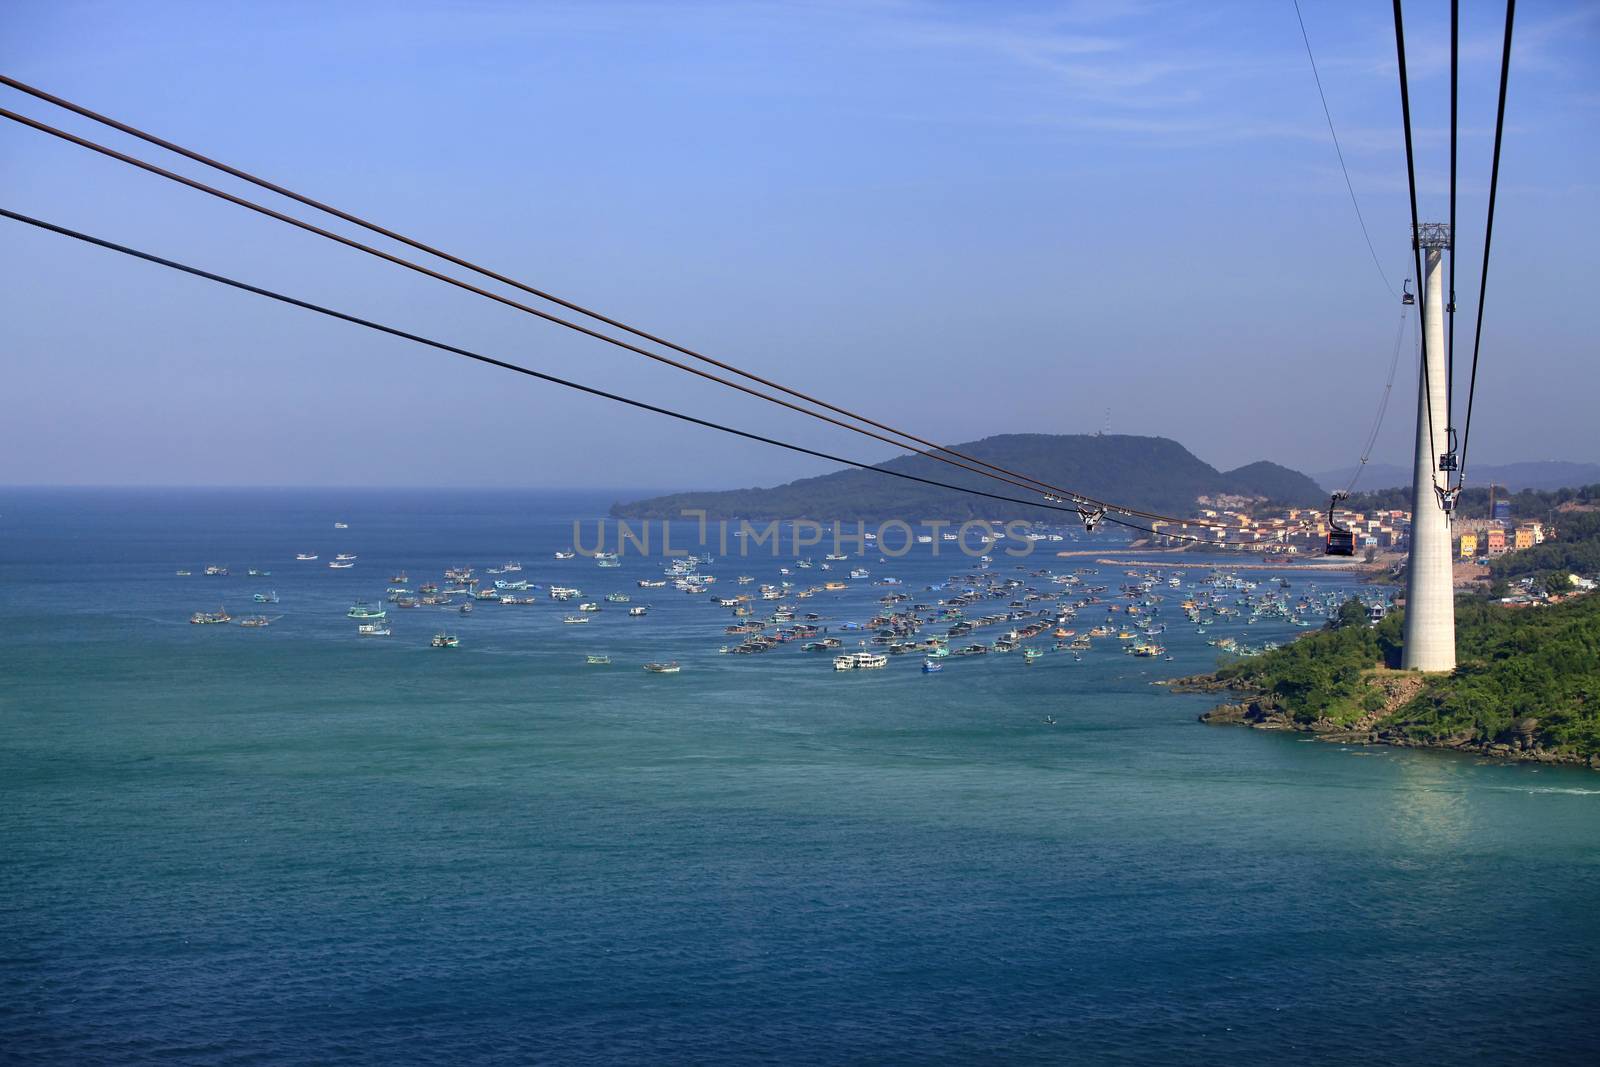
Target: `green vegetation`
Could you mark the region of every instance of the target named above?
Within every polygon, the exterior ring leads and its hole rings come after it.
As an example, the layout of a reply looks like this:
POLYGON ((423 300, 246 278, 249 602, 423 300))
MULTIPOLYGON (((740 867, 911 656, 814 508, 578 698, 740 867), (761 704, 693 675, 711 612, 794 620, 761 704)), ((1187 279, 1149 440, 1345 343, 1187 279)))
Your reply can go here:
MULTIPOLYGON (((1509 502, 1513 521, 1538 520, 1550 523, 1558 523, 1565 515, 1558 510, 1562 505, 1600 505, 1600 484, 1549 490, 1524 490, 1508 495, 1503 490, 1496 493, 1495 500, 1509 502)), ((1352 510, 1366 512, 1378 510, 1409 510, 1411 506, 1411 488, 1406 486, 1353 494, 1347 504, 1352 510)), ((1489 519, 1489 488, 1474 486, 1463 490, 1457 505, 1457 516, 1468 519, 1489 519)))
POLYGON ((1564 575, 1575 573, 1585 576, 1600 573, 1600 512, 1555 512, 1550 520, 1553 538, 1540 545, 1507 554, 1491 561, 1491 574, 1497 578, 1511 578, 1554 571, 1564 575))
POLYGON ((1462 599, 1457 606, 1458 669, 1449 676, 1399 675, 1383 667, 1397 663, 1402 628, 1400 613, 1392 613, 1374 629, 1361 623, 1359 605, 1352 601, 1328 627, 1272 652, 1223 666, 1216 676, 1260 693, 1261 701, 1305 725, 1320 721, 1349 726, 1364 716, 1378 717, 1372 727, 1382 735, 1438 744, 1517 744, 1586 757, 1600 755, 1600 596, 1584 596, 1556 605, 1511 610, 1483 599, 1462 599), (1411 679, 1411 689, 1395 685, 1397 679, 1411 679))
POLYGON ((1401 627, 1399 613, 1392 613, 1376 627, 1367 626, 1366 610, 1358 600, 1351 598, 1327 627, 1262 656, 1230 662, 1217 672, 1219 680, 1245 684, 1299 723, 1308 724, 1323 718, 1346 724, 1359 718, 1364 709, 1364 680, 1379 664, 1398 655, 1401 627))
POLYGON ((1458 669, 1451 676, 1430 681, 1418 698, 1400 709, 1391 723, 1409 736, 1435 741, 1468 738, 1478 741, 1508 741, 1517 736, 1534 739, 1543 747, 1585 755, 1600 753, 1600 597, 1587 596, 1554 606, 1513 610, 1481 602, 1464 602, 1458 606, 1458 643, 1462 653, 1458 669))
MULTIPOLYGON (((1222 473, 1170 439, 1127 435, 1075 435, 1011 434, 950 446, 963 453, 1082 493, 1151 511, 1188 515, 1198 496, 1225 494, 1256 496, 1295 504, 1318 504, 1325 496, 1308 476, 1265 461, 1222 473)), ((771 488, 677 494, 613 506, 612 515, 622 518, 678 518, 683 510, 704 510, 712 518, 805 518, 825 520, 1016 518, 1041 519, 1061 516, 1060 512, 1005 503, 852 468, 771 488)), ((906 455, 879 464, 882 468, 1010 497, 1037 499, 1035 494, 920 455, 906 455)))

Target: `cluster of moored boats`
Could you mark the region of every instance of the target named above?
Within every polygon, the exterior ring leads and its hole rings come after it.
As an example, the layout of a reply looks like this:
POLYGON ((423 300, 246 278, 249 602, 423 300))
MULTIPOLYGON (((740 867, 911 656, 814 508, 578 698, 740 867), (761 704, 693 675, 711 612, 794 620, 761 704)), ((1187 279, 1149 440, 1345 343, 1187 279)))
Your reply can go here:
MULTIPOLYGON (((994 572, 990 556, 912 595, 897 576, 874 576, 866 565, 849 568, 849 579, 802 586, 798 572, 828 568, 845 557, 830 554, 821 564, 804 557, 778 567, 778 579, 765 584, 749 573, 736 576, 736 590, 718 591, 711 555, 672 558, 658 576, 637 579, 639 590, 673 590, 705 600, 733 616, 722 632, 735 640, 717 649, 725 655, 757 655, 794 643, 805 653, 831 653, 834 671, 878 670, 898 655, 919 657, 923 673, 941 673, 950 659, 1014 653, 1028 666, 1054 653, 1079 661, 1103 640, 1130 657, 1173 660, 1160 638, 1167 632, 1172 600, 1200 636, 1220 622, 1251 625, 1264 620, 1310 628, 1337 612, 1343 593, 1309 590, 1293 597, 1287 579, 1251 581, 1219 569, 1199 577, 1153 565, 1129 570, 1115 583, 1099 568, 1079 567, 1062 574, 1043 567, 1008 577, 994 572), (819 596, 871 587, 878 591, 877 608, 864 622, 846 621, 830 626, 825 615, 805 602, 819 596)), ((358 601, 346 612, 360 637, 392 637, 389 610, 435 607, 470 615, 475 605, 530 606, 543 602, 577 605, 560 619, 564 625, 585 625, 609 607, 622 607, 629 618, 644 618, 651 608, 619 590, 588 600, 577 586, 537 583, 521 576, 523 564, 512 561, 485 568, 483 578, 469 565, 445 568, 441 579, 414 583, 403 570, 391 575, 386 605, 358 601)), ((1276 647, 1271 641, 1249 646, 1230 634, 1209 640, 1219 651, 1248 656, 1276 647)), ((233 621, 225 610, 194 612, 192 624, 225 624, 233 621)), ((441 629, 430 639, 434 648, 460 648, 458 636, 441 629)), ((649 673, 679 673, 676 660, 646 663, 649 673)), ((621 566, 616 554, 593 555, 599 568, 621 566)), ((267 626, 274 619, 255 615, 238 621, 242 626, 267 626)), ((592 652, 586 663, 607 666, 611 656, 592 652)), ((255 602, 277 604, 277 592, 254 594, 255 602)), ((333 562, 349 565, 358 557, 342 552, 333 562)), ((206 574, 228 575, 226 566, 211 565, 206 574)), ((556 552, 557 560, 576 559, 577 552, 556 552)))

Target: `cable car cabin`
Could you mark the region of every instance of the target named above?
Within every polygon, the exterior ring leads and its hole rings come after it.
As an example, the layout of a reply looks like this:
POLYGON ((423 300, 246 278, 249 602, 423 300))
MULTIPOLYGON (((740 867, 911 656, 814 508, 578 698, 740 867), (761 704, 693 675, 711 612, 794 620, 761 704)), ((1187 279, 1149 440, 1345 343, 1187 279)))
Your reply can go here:
POLYGON ((1409 278, 1403 283, 1402 300, 1402 305, 1411 306, 1415 304, 1415 296, 1409 290, 1409 278))
POLYGON ((1334 529, 1329 532, 1326 543, 1325 554, 1329 556, 1355 556, 1355 535, 1353 531, 1345 529, 1334 529))

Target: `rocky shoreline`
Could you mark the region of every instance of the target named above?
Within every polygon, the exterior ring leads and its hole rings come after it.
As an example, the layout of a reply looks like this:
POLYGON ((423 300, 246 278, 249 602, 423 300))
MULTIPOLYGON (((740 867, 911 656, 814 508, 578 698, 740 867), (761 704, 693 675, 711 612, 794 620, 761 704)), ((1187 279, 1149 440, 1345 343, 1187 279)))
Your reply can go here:
POLYGON ((1223 703, 1198 716, 1198 722, 1210 725, 1233 725, 1265 730, 1280 730, 1309 734, 1321 741, 1344 744, 1371 745, 1450 751, 1504 761, 1582 767, 1600 771, 1600 755, 1589 756, 1553 751, 1537 745, 1531 724, 1507 742, 1483 742, 1471 738, 1421 739, 1408 736, 1395 729, 1381 727, 1381 720, 1420 689, 1421 679, 1395 688, 1389 705, 1351 724, 1322 719, 1307 723, 1298 722, 1283 709, 1263 700, 1266 694, 1205 674, 1174 679, 1161 683, 1175 693, 1237 693, 1240 699, 1223 703))

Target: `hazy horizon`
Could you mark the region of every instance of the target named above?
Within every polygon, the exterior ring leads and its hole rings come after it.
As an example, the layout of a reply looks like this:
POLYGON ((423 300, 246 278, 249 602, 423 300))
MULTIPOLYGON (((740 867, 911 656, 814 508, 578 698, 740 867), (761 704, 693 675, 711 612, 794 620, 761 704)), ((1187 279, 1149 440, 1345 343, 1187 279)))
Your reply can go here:
MULTIPOLYGON (((0 68, 21 79, 765 375, 949 444, 1001 433, 1124 433, 1170 437, 1222 471, 1264 458, 1312 475, 1355 463, 1379 401, 1400 313, 1362 243, 1290 5, 1132 3, 865 3, 177 5, 12 4, 0 42, 0 68)), ((0 437, 0 485, 584 488, 625 481, 638 491, 775 485, 834 467, 561 391, 1 221, 10 254, 0 264, 0 358, 11 403, 0 437)), ((615 391, 872 463, 896 451, 557 329, 8 123, 0 127, 0 183, 9 208, 615 391)), ((1591 235, 1600 231, 1600 7, 1552 2, 1520 11, 1470 464, 1600 460, 1591 414, 1600 383, 1587 307, 1591 235)), ((1410 273, 1409 224, 1390 11, 1309 1, 1301 4, 1368 227, 1393 286, 1410 273)), ((1503 7, 1469 2, 1463 10, 1458 397, 1470 354, 1503 7)), ((1446 117, 1444 8, 1407 9, 1423 218, 1445 216, 1446 117)), ((274 201, 7 89, 5 106, 260 200, 274 201)), ((1373 462, 1408 466, 1415 421, 1415 370, 1407 347, 1373 462)))

